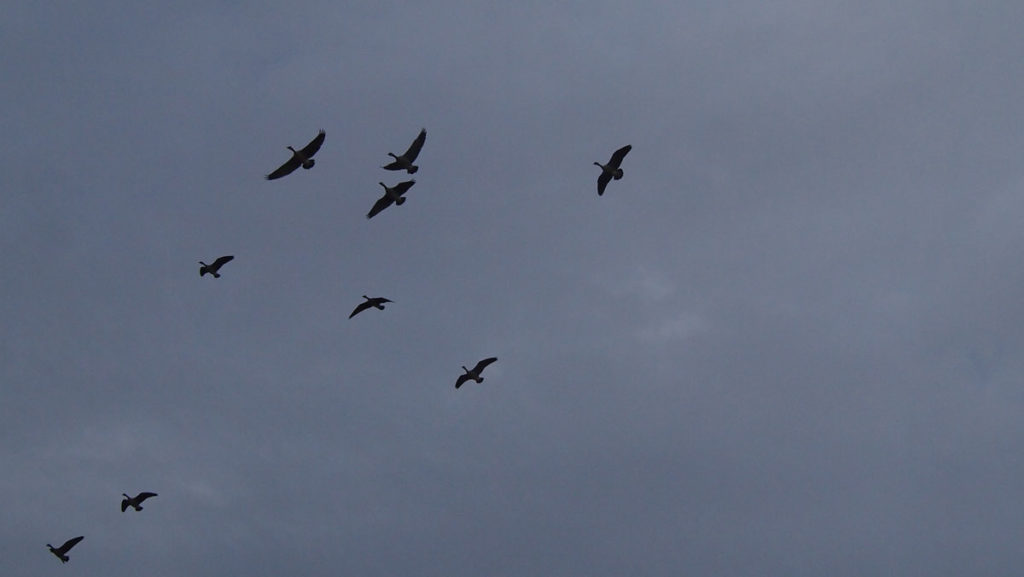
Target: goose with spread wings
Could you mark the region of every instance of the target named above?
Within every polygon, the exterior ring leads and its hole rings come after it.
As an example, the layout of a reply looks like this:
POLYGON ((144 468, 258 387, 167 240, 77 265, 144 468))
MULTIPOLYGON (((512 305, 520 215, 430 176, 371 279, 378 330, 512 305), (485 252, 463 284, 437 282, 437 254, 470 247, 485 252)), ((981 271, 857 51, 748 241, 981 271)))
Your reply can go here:
POLYGON ((292 157, 281 166, 265 177, 268 180, 278 179, 291 173, 301 166, 302 168, 307 169, 312 168, 315 164, 315 160, 312 158, 320 148, 325 139, 325 131, 321 129, 316 137, 300 150, 296 150, 290 146, 285 147, 292 151, 292 157))
POLYGON ((62 545, 56 548, 49 544, 46 545, 52 553, 60 559, 62 563, 66 563, 70 560, 67 555, 68 551, 85 538, 83 536, 79 536, 68 540, 62 545))
POLYGON ((398 184, 393 187, 389 187, 382 182, 378 183, 386 190, 384 194, 374 205, 367 215, 368 220, 374 216, 393 204, 400 205, 404 204, 405 200, 404 194, 415 184, 416 180, 409 180, 398 184))
POLYGON ((623 171, 620 167, 621 162, 631 149, 631 145, 627 145, 615 151, 607 164, 602 164, 598 162, 593 163, 601 168, 602 172, 598 180, 598 192, 599 196, 603 194, 608 183, 613 179, 617 180, 621 179, 623 175, 623 171))
POLYGON ((489 365, 497 360, 496 356, 480 360, 471 370, 462 365, 462 368, 465 372, 465 373, 459 376, 454 387, 457 389, 461 387, 466 381, 471 380, 475 381, 477 383, 481 383, 485 380, 481 375, 482 371, 489 365))
POLYGON ((135 511, 139 511, 143 510, 141 503, 149 498, 157 496, 157 493, 147 492, 142 492, 134 497, 131 497, 124 493, 122 494, 124 498, 121 503, 121 511, 125 512, 128 507, 132 507, 135 511))
POLYGON ((413 164, 417 157, 425 141, 426 135, 426 131, 424 127, 420 132, 416 138, 405 153, 398 157, 389 151, 388 155, 394 158, 394 161, 382 167, 387 170, 405 170, 410 174, 416 173, 419 167, 413 164))
POLYGON ((225 264, 234 259, 234 255, 226 255, 218 258, 211 264, 207 264, 202 261, 198 261, 201 266, 199 272, 201 277, 208 273, 210 274, 215 278, 220 278, 219 269, 225 264))
POLYGON ((382 297, 368 297, 367 295, 363 295, 365 302, 359 304, 352 312, 349 317, 349 319, 370 308, 376 308, 383 311, 385 308, 384 303, 389 303, 394 302, 389 299, 382 297))

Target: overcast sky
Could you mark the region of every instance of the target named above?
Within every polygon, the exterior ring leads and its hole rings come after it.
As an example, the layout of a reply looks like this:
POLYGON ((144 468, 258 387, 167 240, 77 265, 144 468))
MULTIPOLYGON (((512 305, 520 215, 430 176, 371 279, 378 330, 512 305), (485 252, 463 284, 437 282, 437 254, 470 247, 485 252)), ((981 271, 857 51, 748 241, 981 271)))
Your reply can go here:
POLYGON ((4 273, 0 291, 0 573, 7 577, 440 576, 1017 576, 1024 565, 1024 265, 1024 35, 1024 3, 1006 0, 587 2, 214 2, 14 2, 0 20, 0 246, 4 273), (380 169, 425 127, 428 135, 406 203, 365 219, 383 189, 409 177, 380 169), (328 135, 313 167, 271 182, 262 179, 323 128, 328 135), (597 166, 626 143, 625 176, 597 197, 597 166), (453 387, 461 367, 497 355, 482 383, 453 387), (120 513, 120 494, 156 491, 143 512, 120 513), (235 254, 218 279, 198 276, 198 261, 235 254), (347 319, 364 294, 391 298, 394 304, 347 319), (44 548, 84 534, 65 567, 44 548))

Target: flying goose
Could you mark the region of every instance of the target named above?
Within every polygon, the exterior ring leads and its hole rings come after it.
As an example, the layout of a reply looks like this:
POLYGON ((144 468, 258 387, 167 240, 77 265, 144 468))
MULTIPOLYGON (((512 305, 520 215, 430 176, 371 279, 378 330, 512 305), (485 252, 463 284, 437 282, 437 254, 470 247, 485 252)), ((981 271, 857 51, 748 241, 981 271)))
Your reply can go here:
POLYGON ((373 297, 373 298, 363 295, 363 297, 366 301, 358 305, 352 312, 349 317, 350 319, 361 312, 370 308, 376 308, 383 311, 385 308, 384 303, 394 302, 384 297, 373 297))
POLYGON ((121 504, 121 511, 124 513, 129 506, 133 508, 137 511, 141 511, 143 508, 141 505, 142 502, 151 497, 157 496, 157 493, 147 492, 142 492, 134 497, 130 497, 129 495, 123 493, 124 498, 121 504))
POLYGON ((60 547, 56 548, 49 544, 46 545, 52 553, 60 559, 64 564, 70 560, 66 553, 85 537, 83 536, 79 536, 68 540, 62 545, 60 547))
POLYGON ((375 204, 367 215, 367 219, 371 218, 382 211, 393 203, 397 205, 402 205, 406 199, 402 195, 410 189, 415 184, 416 180, 409 180, 398 184, 390 188, 382 182, 378 183, 386 190, 384 194, 375 204))
POLYGON ((593 163, 601 168, 603 173, 599 176, 598 183, 598 195, 603 195, 606 186, 613 178, 616 180, 621 179, 623 175, 623 171, 619 166, 626 155, 631 149, 631 145, 627 145, 614 152, 608 163, 605 166, 598 162, 593 163))
POLYGON ((477 363, 472 370, 468 369, 464 366, 461 366, 465 372, 465 374, 460 375, 457 380, 455 386, 456 389, 460 388, 467 380, 473 380, 477 383, 481 383, 485 380, 480 374, 486 367, 498 359, 495 357, 491 357, 482 360, 477 363))
POLYGON ((416 173, 419 167, 413 164, 417 157, 425 141, 426 135, 426 131, 424 127, 420 132, 416 138, 405 153, 400 156, 397 156, 390 152, 387 154, 396 160, 382 167, 387 170, 405 170, 410 174, 416 173))
POLYGON ((265 177, 268 181, 280 178, 289 174, 295 170, 300 166, 305 169, 313 168, 315 161, 312 156, 319 150, 325 139, 325 131, 321 129, 316 137, 300 150, 297 151, 290 146, 285 147, 292 151, 292 157, 286 162, 274 171, 265 177))
POLYGON ((221 267, 235 258, 231 255, 223 256, 216 259, 213 263, 208 265, 202 261, 198 261, 201 266, 199 272, 201 277, 208 273, 212 274, 214 278, 220 278, 220 274, 218 272, 221 267))

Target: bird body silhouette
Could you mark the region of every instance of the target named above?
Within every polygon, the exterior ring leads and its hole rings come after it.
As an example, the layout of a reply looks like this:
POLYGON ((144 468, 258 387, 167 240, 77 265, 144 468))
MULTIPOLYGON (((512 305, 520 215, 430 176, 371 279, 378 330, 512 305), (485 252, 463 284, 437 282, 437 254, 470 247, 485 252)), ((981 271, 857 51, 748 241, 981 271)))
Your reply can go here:
POLYGON ((79 536, 68 540, 62 545, 60 547, 56 548, 49 544, 46 545, 52 553, 60 559, 63 564, 69 561, 67 554, 69 550, 82 540, 84 539, 84 536, 79 536))
POLYGON ((130 497, 129 495, 123 493, 124 498, 121 503, 121 511, 125 512, 128 507, 132 507, 136 511, 144 510, 140 503, 151 497, 157 496, 157 493, 147 492, 142 492, 134 497, 130 497))
POLYGON ((617 180, 621 179, 624 173, 620 166, 621 162, 631 149, 631 145, 627 145, 615 151, 607 164, 602 164, 598 162, 593 163, 601 168, 603 173, 599 176, 598 183, 598 193, 600 197, 603 194, 608 183, 613 179, 617 180))
POLYGON ((400 205, 404 204, 405 200, 404 194, 415 184, 416 180, 409 180, 395 185, 394 187, 389 187, 382 182, 378 183, 385 189, 384 195, 376 202, 367 215, 368 220, 374 216, 393 204, 400 205))
POLYGON ((201 266, 199 272, 201 277, 208 273, 210 274, 215 278, 220 278, 219 269, 225 264, 234 259, 234 255, 226 255, 218 258, 211 264, 207 264, 202 261, 198 261, 201 266))
POLYGON ((454 387, 457 389, 461 387, 466 381, 471 380, 475 381, 477 383, 481 383, 485 380, 481 375, 482 371, 489 365, 497 360, 496 356, 480 360, 472 369, 468 369, 464 366, 461 368, 466 372, 459 376, 454 387))
POLYGON ((306 169, 312 168, 315 164, 315 160, 312 158, 320 148, 325 139, 325 131, 321 129, 316 137, 300 150, 296 150, 290 146, 285 147, 292 151, 292 157, 281 166, 265 177, 268 181, 281 178, 291 173, 299 167, 306 169))
POLYGON ((363 295, 365 302, 359 304, 352 312, 349 317, 349 319, 353 318, 356 315, 370 308, 376 308, 383 311, 385 308, 384 303, 394 302, 384 297, 373 297, 373 298, 363 295))
POLYGON ((416 173, 419 167, 413 164, 417 157, 425 141, 427 131, 423 128, 405 153, 398 157, 389 151, 388 155, 394 158, 394 161, 382 167, 387 170, 405 170, 410 174, 416 173))

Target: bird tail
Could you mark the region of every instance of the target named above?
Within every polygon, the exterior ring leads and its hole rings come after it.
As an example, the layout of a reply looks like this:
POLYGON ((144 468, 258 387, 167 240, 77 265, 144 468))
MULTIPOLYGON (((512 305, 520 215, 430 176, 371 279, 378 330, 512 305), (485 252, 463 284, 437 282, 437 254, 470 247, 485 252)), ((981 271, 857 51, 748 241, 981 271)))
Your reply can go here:
POLYGON ((315 164, 315 159, 308 159, 307 161, 302 164, 303 169, 308 169, 312 168, 315 164))
POLYGON ((413 174, 417 172, 419 167, 415 165, 411 165, 407 170, 408 174, 413 174))
POLYGON ((404 204, 405 200, 406 200, 404 196, 403 197, 399 197, 395 202, 395 204, 400 206, 400 205, 404 204))
POLYGON ((620 169, 617 169, 614 175, 614 180, 618 180, 622 178, 624 173, 623 169, 619 168, 620 169))
POLYGON ((219 273, 215 272, 212 273, 212 274, 214 278, 220 278, 221 275, 219 273))

